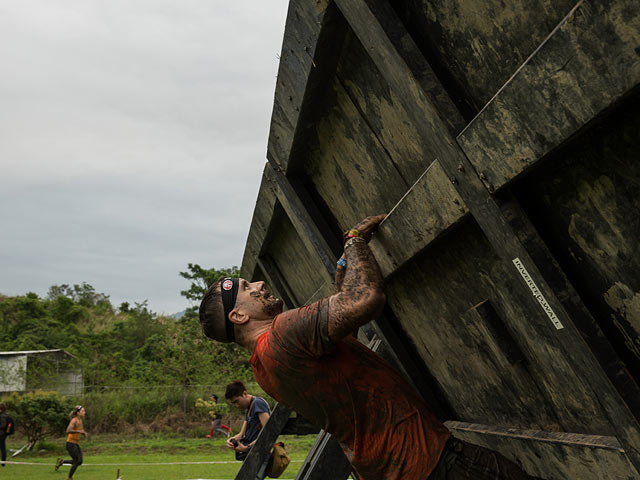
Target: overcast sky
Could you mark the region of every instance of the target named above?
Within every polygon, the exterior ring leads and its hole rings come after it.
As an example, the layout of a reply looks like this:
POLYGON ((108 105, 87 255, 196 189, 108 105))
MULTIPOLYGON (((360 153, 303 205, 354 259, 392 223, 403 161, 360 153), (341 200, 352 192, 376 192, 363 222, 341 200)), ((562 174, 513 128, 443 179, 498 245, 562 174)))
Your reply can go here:
POLYGON ((99 292, 110 295, 112 303, 148 301, 150 310, 169 314, 183 310, 189 303, 178 293, 190 284, 179 276, 190 261, 210 269, 240 265, 266 157, 266 149, 275 83, 288 2, 284 0, 0 0, 0 285, 0 294, 17 295, 32 291, 44 297, 50 285, 89 283, 99 292))

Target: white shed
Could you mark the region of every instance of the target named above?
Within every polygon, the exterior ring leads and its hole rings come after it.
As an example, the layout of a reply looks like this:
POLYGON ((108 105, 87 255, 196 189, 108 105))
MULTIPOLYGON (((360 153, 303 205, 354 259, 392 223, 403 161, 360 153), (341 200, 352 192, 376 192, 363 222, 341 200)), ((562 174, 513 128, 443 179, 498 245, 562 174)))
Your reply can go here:
POLYGON ((83 392, 83 379, 82 370, 77 364, 75 357, 62 349, 53 349, 51 350, 41 350, 0 352, 0 392, 19 392, 38 389, 55 391, 65 394, 77 394, 83 392))

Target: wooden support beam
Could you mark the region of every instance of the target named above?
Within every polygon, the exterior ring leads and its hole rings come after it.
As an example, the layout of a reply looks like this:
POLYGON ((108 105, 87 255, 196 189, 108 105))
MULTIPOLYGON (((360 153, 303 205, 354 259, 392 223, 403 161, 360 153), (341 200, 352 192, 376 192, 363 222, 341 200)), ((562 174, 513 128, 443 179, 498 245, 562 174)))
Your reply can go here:
POLYGON ((310 252, 314 252, 318 257, 326 268, 326 272, 323 272, 323 277, 328 281, 332 282, 335 275, 337 259, 318 228, 315 221, 309 214, 306 208, 284 174, 279 167, 270 164, 269 176, 277 187, 276 191, 276 195, 301 239, 310 252))
POLYGON ((277 403, 274 408, 267 422, 260 432, 253 447, 243 462, 234 480, 256 480, 256 477, 269 454, 280 433, 286 424, 291 414, 291 410, 282 404, 277 403))
POLYGON ((289 5, 279 64, 271 126, 268 143, 268 149, 276 161, 282 165, 287 163, 293 141, 309 77, 316 64, 314 58, 316 49, 329 3, 329 0, 321 0, 317 2, 308 2, 297 0, 292 0, 289 5))
POLYGON ((268 163, 265 162, 265 166, 262 177, 250 228, 248 235, 241 267, 240 276, 247 279, 253 278, 257 260, 261 252, 268 230, 270 224, 273 218, 276 204, 277 203, 274 188, 271 182, 267 176, 268 170, 268 163))
POLYGON ((476 170, 483 173, 483 181, 488 188, 498 189, 525 171, 640 83, 640 3, 636 0, 581 0, 516 72, 458 137, 458 141, 476 170))
POLYGON ((337 57, 334 53, 336 44, 340 43, 341 35, 337 33, 341 26, 333 24, 342 20, 331 1, 327 0, 316 0, 312 2, 304 0, 290 0, 280 59, 268 144, 267 156, 270 161, 280 166, 284 172, 288 172, 295 143, 299 143, 304 134, 305 118, 314 108, 308 108, 308 101, 314 102, 317 96, 316 91, 324 88, 327 76, 333 73, 337 57))
MULTIPOLYGON (((562 351, 579 379, 589 379, 589 389, 602 407, 603 412, 635 467, 640 473, 640 430, 638 422, 600 367, 597 360, 585 345, 581 335, 524 247, 521 243, 461 149, 442 122, 410 68, 390 40, 374 13, 380 9, 369 7, 383 0, 336 0, 337 5, 384 77, 400 99, 409 116, 433 154, 433 158, 437 158, 449 178, 494 249, 511 268, 514 293, 531 314, 526 320, 528 329, 548 338, 562 351)), ((550 376, 558 373, 549 370, 550 376)))
POLYGON ((596 320, 586 306, 558 263, 545 244, 515 198, 511 195, 507 195, 500 199, 501 209, 517 234, 519 239, 531 255, 536 265, 539 265, 542 273, 549 281, 549 286, 556 294, 565 309, 583 334, 584 341, 595 354, 601 366, 613 383, 635 417, 640 419, 640 388, 631 376, 628 370, 603 333, 596 320))
POLYGON ((425 171, 389 213, 381 227, 383 234, 376 237, 376 241, 369 244, 379 264, 384 277, 388 277, 432 242, 456 224, 468 213, 468 209, 436 159, 425 171), (403 235, 391 235, 390 232, 403 232, 403 235))
POLYGON ((446 124, 451 134, 455 135, 466 126, 465 120, 440 81, 391 5, 391 1, 370 3, 369 6, 381 25, 390 41, 406 60, 408 65, 412 72, 438 113, 442 122, 446 124))
POLYGON ((290 417, 285 426, 281 432, 282 435, 316 435, 320 433, 321 429, 315 425, 314 425, 298 414, 296 417, 290 417))
POLYGON ((292 292, 287 283, 280 273, 277 267, 267 254, 257 258, 257 263, 267 278, 268 282, 275 292, 274 292, 283 302, 286 309, 294 308, 298 303, 296 302, 292 292))
POLYGON ((613 480, 637 478, 637 474, 616 437, 573 433, 518 429, 451 421, 444 423, 457 438, 498 451, 515 461, 520 462, 528 473, 543 478, 584 479, 613 480), (544 458, 545 462, 540 462, 539 458, 544 458))
POLYGON ((306 458, 295 479, 296 480, 346 480, 352 471, 352 467, 335 438, 325 431, 321 431, 306 458))

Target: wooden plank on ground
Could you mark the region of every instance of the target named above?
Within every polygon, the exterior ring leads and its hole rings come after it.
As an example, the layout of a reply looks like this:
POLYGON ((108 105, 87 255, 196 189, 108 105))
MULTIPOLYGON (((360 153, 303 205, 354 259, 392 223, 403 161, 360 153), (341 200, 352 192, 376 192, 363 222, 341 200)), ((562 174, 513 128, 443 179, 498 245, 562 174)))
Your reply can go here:
POLYGON ((577 479, 612 480, 631 480, 637 478, 637 473, 618 441, 615 437, 573 433, 518 429, 450 421, 445 423, 457 438, 482 446, 499 451, 509 458, 520 463, 529 474, 552 480, 577 479), (541 462, 542 457, 545 461, 541 462))

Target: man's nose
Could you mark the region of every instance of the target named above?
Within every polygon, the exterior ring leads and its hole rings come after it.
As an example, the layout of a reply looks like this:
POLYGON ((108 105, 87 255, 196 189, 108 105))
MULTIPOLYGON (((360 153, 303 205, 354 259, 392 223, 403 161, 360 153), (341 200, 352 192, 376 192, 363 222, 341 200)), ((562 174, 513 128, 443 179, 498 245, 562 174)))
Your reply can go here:
POLYGON ((256 281, 258 282, 254 282, 254 285, 257 290, 262 290, 264 286, 264 281, 256 281))

